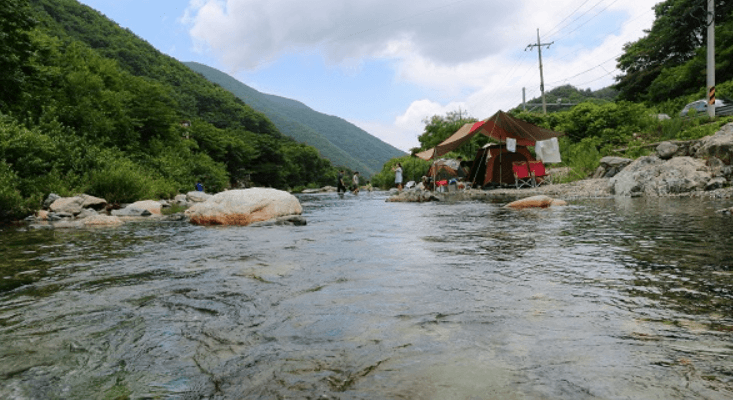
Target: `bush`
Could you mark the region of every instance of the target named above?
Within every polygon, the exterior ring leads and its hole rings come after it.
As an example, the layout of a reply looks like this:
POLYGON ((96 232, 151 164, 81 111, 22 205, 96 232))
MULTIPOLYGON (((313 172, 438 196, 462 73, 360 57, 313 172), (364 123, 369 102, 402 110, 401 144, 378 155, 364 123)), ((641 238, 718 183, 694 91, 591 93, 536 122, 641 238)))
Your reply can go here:
POLYGON ((88 193, 95 196, 103 198, 110 203, 127 203, 136 201, 147 198, 153 198, 162 191, 172 190, 175 193, 175 189, 165 187, 165 183, 155 179, 148 173, 138 166, 126 159, 113 159, 107 165, 100 169, 93 171, 88 174, 88 193))
POLYGON ((7 163, 1 160, 0 161, 0 220, 6 220, 20 217, 25 210, 23 206, 23 199, 17 188, 18 180, 17 176, 7 163))
POLYGON ((379 187, 385 189, 390 188, 395 186, 395 174, 391 168, 399 162, 403 170, 403 184, 412 181, 420 182, 422 176, 426 175, 431 165, 431 161, 426 161, 414 156, 405 156, 392 159, 385 163, 381 171, 372 177, 371 183, 375 187, 379 187))
POLYGON ((571 173, 567 175, 564 181, 573 181, 586 178, 598 167, 601 155, 598 149, 603 141, 599 138, 595 137, 588 137, 583 139, 577 143, 572 143, 569 138, 562 137, 560 140, 561 152, 564 158, 564 164, 571 168, 571 173))

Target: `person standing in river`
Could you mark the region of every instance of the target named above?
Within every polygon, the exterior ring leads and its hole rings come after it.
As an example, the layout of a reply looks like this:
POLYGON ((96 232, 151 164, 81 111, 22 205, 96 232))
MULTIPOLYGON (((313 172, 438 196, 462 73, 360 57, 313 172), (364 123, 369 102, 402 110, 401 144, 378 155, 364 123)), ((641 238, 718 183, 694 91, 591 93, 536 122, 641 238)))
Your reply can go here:
POLYGON ((402 175, 403 171, 400 163, 397 163, 392 169, 395 173, 395 183, 398 189, 398 190, 402 190, 402 175))
POLYGON ((344 193, 346 192, 346 188, 343 180, 344 178, 344 170, 340 170, 338 174, 337 189, 337 193, 339 194, 344 193))
POLYGON ((354 174, 352 179, 353 183, 353 194, 358 194, 359 190, 359 173, 357 170, 354 174))

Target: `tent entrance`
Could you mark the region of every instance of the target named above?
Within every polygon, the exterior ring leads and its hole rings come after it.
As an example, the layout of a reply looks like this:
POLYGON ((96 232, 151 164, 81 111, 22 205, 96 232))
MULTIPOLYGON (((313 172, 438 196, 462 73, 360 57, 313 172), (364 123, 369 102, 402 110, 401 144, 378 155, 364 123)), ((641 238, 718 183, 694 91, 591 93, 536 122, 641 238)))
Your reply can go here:
POLYGON ((511 152, 507 150, 506 145, 503 144, 499 145, 491 145, 478 150, 469 174, 473 187, 496 186, 503 184, 512 185, 515 183, 512 168, 512 163, 518 161, 533 161, 535 160, 529 151, 526 146, 517 146, 516 152, 511 152))

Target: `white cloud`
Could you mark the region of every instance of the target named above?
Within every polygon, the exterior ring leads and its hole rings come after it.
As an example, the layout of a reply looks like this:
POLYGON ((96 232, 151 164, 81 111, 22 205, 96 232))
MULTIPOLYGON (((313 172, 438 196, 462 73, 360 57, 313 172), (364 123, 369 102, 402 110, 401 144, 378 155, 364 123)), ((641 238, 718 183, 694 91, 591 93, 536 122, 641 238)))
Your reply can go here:
POLYGON ((450 111, 456 111, 460 108, 465 109, 465 105, 461 103, 451 103, 444 105, 426 99, 422 99, 412 103, 406 111, 388 123, 371 121, 350 121, 374 136, 404 151, 408 152, 413 148, 419 146, 418 136, 424 132, 425 125, 424 120, 434 115, 444 115, 450 111))
POLYGON ((220 55, 232 69, 251 68, 295 50, 304 48, 321 47, 328 58, 335 64, 350 58, 371 57, 384 52, 395 39, 410 41, 413 52, 440 63, 449 64, 474 60, 498 51, 507 43, 497 38, 507 37, 509 32, 503 21, 518 21, 522 2, 508 2, 504 0, 463 1, 437 0, 408 1, 378 0, 349 1, 335 0, 304 1, 238 0, 193 0, 189 4, 184 21, 190 24, 190 33, 196 40, 206 44, 210 50, 220 55))
POLYGON ((523 52, 528 44, 536 43, 536 28, 546 39, 554 42, 550 49, 542 49, 546 89, 569 83, 581 88, 599 89, 613 83, 616 56, 621 53, 623 44, 638 39, 651 24, 655 15, 650 10, 659 0, 603 0, 590 2, 583 0, 431 0, 411 1, 379 0, 315 0, 311 1, 233 0, 191 0, 183 20, 190 28, 190 33, 200 50, 216 55, 230 71, 259 68, 292 52, 317 51, 332 65, 352 66, 369 59, 389 59, 395 70, 394 80, 423 88, 435 97, 414 100, 406 110, 395 110, 394 121, 385 124, 383 116, 363 119, 356 124, 376 136, 404 150, 418 145, 417 137, 422 131, 424 117, 464 108, 475 118, 486 118, 499 109, 508 109, 522 102, 522 87, 527 87, 527 99, 539 96, 539 73, 536 47, 523 52))

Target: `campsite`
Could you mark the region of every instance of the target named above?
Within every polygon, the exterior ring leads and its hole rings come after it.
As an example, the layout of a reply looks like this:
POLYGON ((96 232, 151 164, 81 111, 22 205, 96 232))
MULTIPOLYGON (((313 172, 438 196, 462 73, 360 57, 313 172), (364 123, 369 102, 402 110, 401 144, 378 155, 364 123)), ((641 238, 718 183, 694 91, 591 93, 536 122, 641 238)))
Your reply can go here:
POLYGON ((456 180, 456 187, 485 189, 514 186, 518 188, 525 186, 537 186, 548 181, 550 177, 546 174, 545 163, 560 163, 561 159, 557 140, 563 133, 551 131, 514 117, 502 111, 498 111, 492 117, 473 123, 467 123, 451 136, 433 148, 415 154, 416 157, 433 162, 426 176, 428 182, 422 182, 425 189, 435 190, 448 185, 452 180, 456 180), (463 162, 439 158, 463 145, 479 133, 494 140, 478 149, 473 160, 463 162))

